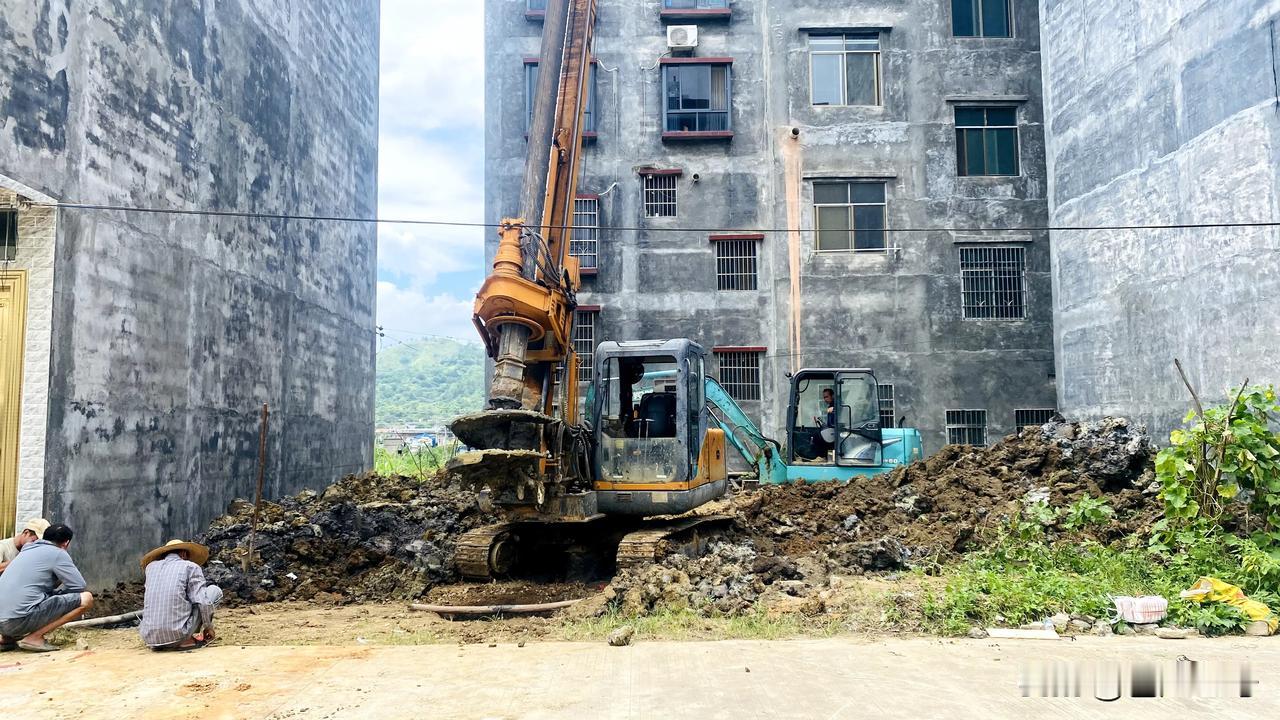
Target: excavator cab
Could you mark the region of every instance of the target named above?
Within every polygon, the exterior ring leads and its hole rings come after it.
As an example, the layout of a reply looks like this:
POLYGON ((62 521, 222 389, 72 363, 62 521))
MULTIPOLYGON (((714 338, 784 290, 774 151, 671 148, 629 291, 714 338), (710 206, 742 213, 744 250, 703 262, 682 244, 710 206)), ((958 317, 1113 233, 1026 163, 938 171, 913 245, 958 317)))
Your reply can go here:
POLYGON ((880 422, 877 381, 869 369, 816 369, 800 371, 793 376, 788 416, 790 463, 801 465, 827 465, 841 467, 881 467, 884 463, 885 438, 880 422))
POLYGON ((724 493, 726 475, 723 432, 718 429, 708 431, 708 414, 703 382, 707 352, 699 345, 686 339, 660 341, 604 342, 595 350, 594 383, 587 397, 594 435, 597 501, 602 512, 635 515, 672 514, 694 508, 724 493))

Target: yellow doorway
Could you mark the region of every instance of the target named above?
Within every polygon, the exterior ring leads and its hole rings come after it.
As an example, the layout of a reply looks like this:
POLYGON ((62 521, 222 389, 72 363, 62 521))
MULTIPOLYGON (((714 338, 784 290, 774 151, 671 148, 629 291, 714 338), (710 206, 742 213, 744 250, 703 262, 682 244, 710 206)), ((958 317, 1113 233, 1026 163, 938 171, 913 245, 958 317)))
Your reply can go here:
POLYGON ((0 271, 0 538, 10 537, 14 534, 18 484, 19 429, 21 416, 21 394, 26 316, 26 273, 22 271, 0 271))

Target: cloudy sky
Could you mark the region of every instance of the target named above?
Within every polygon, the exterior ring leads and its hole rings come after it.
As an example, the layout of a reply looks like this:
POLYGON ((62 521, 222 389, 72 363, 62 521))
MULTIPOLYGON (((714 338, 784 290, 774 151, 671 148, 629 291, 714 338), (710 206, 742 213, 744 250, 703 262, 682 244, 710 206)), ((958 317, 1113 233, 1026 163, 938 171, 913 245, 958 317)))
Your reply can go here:
MULTIPOLYGON (((478 222, 483 219, 483 3, 478 0, 381 0, 380 217, 478 222)), ((470 320, 472 299, 483 277, 483 229, 383 225, 379 237, 378 321, 387 333, 385 345, 436 335, 477 339, 470 320)))

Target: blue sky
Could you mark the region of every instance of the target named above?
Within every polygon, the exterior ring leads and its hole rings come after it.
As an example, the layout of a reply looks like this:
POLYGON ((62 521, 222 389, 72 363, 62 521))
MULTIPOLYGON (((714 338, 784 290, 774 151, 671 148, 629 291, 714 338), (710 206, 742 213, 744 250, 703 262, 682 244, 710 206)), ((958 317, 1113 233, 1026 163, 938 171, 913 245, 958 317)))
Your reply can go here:
MULTIPOLYGON (((382 0, 379 210, 381 218, 483 221, 483 3, 478 0, 382 0)), ((379 232, 378 323, 386 328, 388 345, 427 335, 439 335, 476 340, 470 318, 472 299, 483 277, 483 229, 396 225, 382 225, 379 232)))

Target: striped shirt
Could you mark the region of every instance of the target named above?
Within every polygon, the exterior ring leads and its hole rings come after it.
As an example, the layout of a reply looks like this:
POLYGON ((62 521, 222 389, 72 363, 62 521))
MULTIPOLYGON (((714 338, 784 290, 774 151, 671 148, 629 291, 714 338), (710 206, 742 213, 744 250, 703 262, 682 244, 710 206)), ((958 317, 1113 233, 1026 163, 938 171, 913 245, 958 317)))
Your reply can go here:
POLYGON ((212 626, 213 608, 223 598, 221 589, 207 582, 201 568, 194 563, 183 559, 175 552, 148 564, 145 571, 145 589, 143 615, 139 630, 143 640, 151 648, 180 642, 205 629, 212 626))

